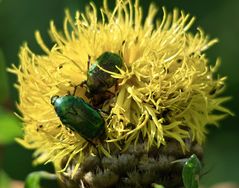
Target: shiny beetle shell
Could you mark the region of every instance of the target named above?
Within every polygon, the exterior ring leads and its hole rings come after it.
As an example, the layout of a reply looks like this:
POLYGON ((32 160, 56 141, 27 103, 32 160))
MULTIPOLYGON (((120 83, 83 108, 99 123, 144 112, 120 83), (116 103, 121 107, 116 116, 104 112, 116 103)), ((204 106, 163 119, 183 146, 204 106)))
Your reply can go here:
POLYGON ((108 71, 112 72, 119 73, 119 72, 118 68, 122 68, 123 64, 122 58, 118 55, 114 53, 110 52, 105 52, 97 58, 95 64, 91 65, 87 73, 87 78, 86 82, 87 88, 87 92, 91 94, 95 94, 106 91, 109 88, 116 84, 117 80, 117 79, 112 77, 109 73, 99 68, 100 67, 108 71))
POLYGON ((62 97, 56 96, 52 97, 51 102, 58 116, 63 124, 71 129, 76 131, 77 132, 84 138, 87 140, 92 140, 99 137, 105 133, 105 123, 104 118, 100 115, 99 111, 95 109, 84 101, 82 98, 70 95, 65 95, 67 96, 60 96, 62 97))

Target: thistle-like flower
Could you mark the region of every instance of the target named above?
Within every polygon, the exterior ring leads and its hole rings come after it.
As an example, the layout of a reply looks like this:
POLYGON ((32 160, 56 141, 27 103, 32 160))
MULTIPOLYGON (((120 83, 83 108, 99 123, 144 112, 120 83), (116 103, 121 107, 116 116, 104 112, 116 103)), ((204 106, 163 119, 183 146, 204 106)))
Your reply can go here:
MULTIPOLYGON (((188 15, 175 9, 172 14, 163 9, 163 16, 161 20, 155 18, 157 11, 156 6, 152 4, 149 8, 147 17, 143 19, 142 10, 137 0, 133 3, 129 0, 117 0, 113 11, 109 10, 106 0, 100 12, 102 17, 97 17, 99 10, 91 3, 84 13, 77 12, 74 21, 67 10, 62 33, 56 30, 53 22, 50 23, 50 34, 55 45, 49 49, 44 43, 38 31, 34 34, 45 55, 38 55, 32 52, 26 44, 22 46, 19 54, 20 60, 19 67, 14 66, 9 70, 18 76, 17 88, 20 100, 18 105, 24 125, 24 138, 17 141, 27 148, 35 150, 35 164, 52 162, 61 180, 66 186, 79 187, 146 187, 156 181, 169 187, 180 186, 181 182, 179 170, 171 162, 177 159, 186 157, 195 152, 201 158, 202 153, 201 146, 205 140, 208 124, 217 125, 219 120, 231 112, 220 104, 229 98, 218 97, 224 87, 225 76, 221 78, 214 75, 219 64, 219 59, 213 67, 210 67, 205 51, 217 41, 217 39, 209 40, 201 28, 194 34, 188 31, 195 20, 188 15), (52 104, 53 96, 74 95, 76 99, 81 99, 93 109, 100 114, 104 121, 104 135, 94 140, 85 138, 81 132, 62 121, 64 115, 58 115, 52 104), (91 93, 87 84, 89 77, 89 69, 97 68, 116 81, 113 85, 100 92, 91 93), (111 71, 96 63, 104 52, 116 53, 122 60, 123 65, 115 71, 111 71)), ((83 113, 82 111, 76 111, 75 117, 83 113)), ((78 126, 89 126, 85 123, 78 126)))

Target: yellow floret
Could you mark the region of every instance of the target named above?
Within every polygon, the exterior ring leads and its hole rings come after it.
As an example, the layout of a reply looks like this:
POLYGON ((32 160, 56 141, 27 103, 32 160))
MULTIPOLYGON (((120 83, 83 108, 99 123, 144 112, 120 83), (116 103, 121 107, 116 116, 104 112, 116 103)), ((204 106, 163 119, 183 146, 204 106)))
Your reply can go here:
MULTIPOLYGON (((21 144, 28 148, 35 149, 36 163, 53 162, 58 170, 62 168, 60 162, 67 157, 66 167, 73 158, 77 158, 76 170, 84 159, 86 152, 93 153, 94 147, 85 140, 76 132, 69 131, 58 118, 50 101, 52 96, 57 95, 61 96, 73 91, 75 86, 86 80, 88 56, 91 56, 92 62, 107 50, 122 55, 124 65, 119 73, 110 72, 111 76, 118 79, 118 91, 111 100, 103 105, 102 109, 110 109, 110 113, 105 117, 107 134, 104 144, 99 144, 98 150, 110 157, 110 145, 114 144, 121 151, 126 150, 131 143, 138 143, 141 138, 145 141, 147 150, 153 146, 160 147, 161 144, 167 144, 167 139, 175 139, 181 144, 182 150, 188 150, 184 140, 188 139, 200 143, 204 142, 208 124, 217 124, 229 111, 220 104, 229 98, 217 98, 218 94, 222 91, 224 85, 225 77, 214 79, 214 73, 219 62, 218 60, 215 67, 210 67, 205 52, 207 48, 216 43, 217 39, 209 40, 200 28, 194 35, 188 31, 194 20, 189 15, 175 9, 172 14, 168 14, 163 7, 163 20, 154 19, 158 10, 154 4, 150 6, 145 21, 143 17, 142 10, 137 1, 133 5, 130 0, 117 0, 115 10, 110 11, 105 0, 104 7, 100 9, 101 19, 97 18, 97 8, 92 4, 86 8, 86 13, 77 12, 74 21, 67 10, 62 33, 56 30, 53 22, 50 23, 50 30, 52 41, 56 43, 52 48, 48 48, 44 43, 38 31, 36 33, 36 39, 46 55, 38 55, 32 52, 26 44, 22 46, 19 54, 20 60, 19 68, 14 66, 10 71, 18 76, 19 103, 18 107, 22 114, 25 135, 23 139, 17 139, 21 144), (222 114, 214 113, 219 110, 222 114)), ((76 95, 81 97, 87 102, 91 102, 85 95, 85 88, 77 90, 76 95)))

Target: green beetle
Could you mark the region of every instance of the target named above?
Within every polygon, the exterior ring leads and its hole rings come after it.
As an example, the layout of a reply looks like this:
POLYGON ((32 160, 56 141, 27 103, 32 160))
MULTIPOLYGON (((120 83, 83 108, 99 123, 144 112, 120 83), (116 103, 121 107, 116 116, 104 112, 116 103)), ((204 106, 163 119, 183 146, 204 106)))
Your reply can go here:
MULTIPOLYGON (((101 69, 102 68, 108 71, 112 72, 119 73, 119 69, 117 68, 121 68, 123 65, 123 61, 121 57, 118 54, 106 51, 96 59, 96 62, 89 67, 87 74, 87 80, 82 83, 87 85, 87 90, 86 95, 88 98, 93 97, 93 96, 102 92, 104 92, 115 84, 116 84, 117 80, 117 79, 112 77, 109 73, 101 69)), ((90 62, 90 58, 89 60, 88 64, 90 62)))
POLYGON ((84 138, 88 141, 92 143, 95 138, 100 138, 105 132, 105 123, 104 119, 101 115, 98 110, 94 109, 91 105, 87 104, 82 98, 75 96, 71 95, 68 95, 64 96, 53 96, 51 99, 51 103, 54 107, 56 113, 64 125, 77 132, 84 138))

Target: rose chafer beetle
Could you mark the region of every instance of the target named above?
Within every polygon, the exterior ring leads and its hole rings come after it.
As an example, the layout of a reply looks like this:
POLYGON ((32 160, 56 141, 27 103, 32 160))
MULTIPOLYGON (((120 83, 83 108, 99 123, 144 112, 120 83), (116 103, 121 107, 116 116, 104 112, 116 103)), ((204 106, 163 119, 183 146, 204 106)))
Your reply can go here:
MULTIPOLYGON (((86 85, 87 89, 86 96, 89 98, 102 92, 104 92, 115 84, 116 84, 117 80, 116 78, 113 78, 109 72, 103 71, 106 70, 112 72, 119 73, 119 69, 117 68, 121 68, 123 65, 123 61, 121 57, 118 54, 106 51, 96 59, 96 62, 90 66, 87 72, 87 80, 81 83, 86 85)), ((87 63, 90 63, 90 59, 89 57, 89 62, 87 63)))
POLYGON ((51 103, 54 107, 56 113, 60 119, 63 124, 71 129, 76 131, 78 133, 89 142, 94 143, 94 138, 99 138, 104 135, 105 131, 105 123, 104 119, 101 115, 98 110, 94 109, 91 105, 87 104, 82 98, 72 95, 68 95, 64 96, 53 96, 51 99, 51 103))

